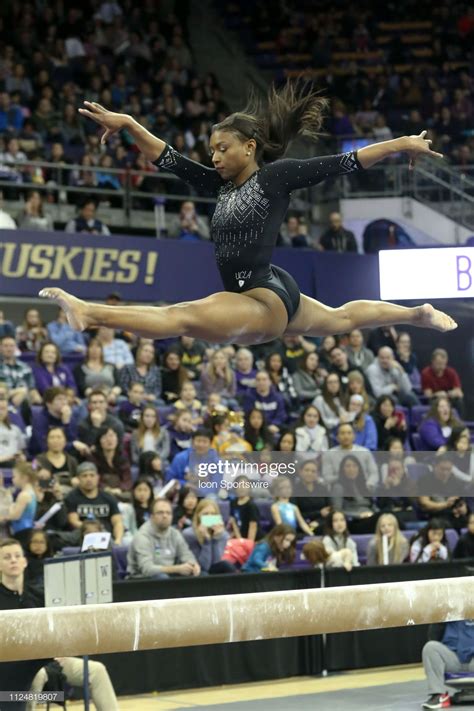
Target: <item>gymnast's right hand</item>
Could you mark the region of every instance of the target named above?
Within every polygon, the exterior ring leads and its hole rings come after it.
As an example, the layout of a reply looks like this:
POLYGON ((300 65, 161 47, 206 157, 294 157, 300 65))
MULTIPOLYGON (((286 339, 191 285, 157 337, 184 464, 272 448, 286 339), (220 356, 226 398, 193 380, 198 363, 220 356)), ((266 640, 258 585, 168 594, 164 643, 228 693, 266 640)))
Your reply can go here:
POLYGON ((95 121, 106 129, 101 138, 101 144, 105 144, 108 138, 127 126, 131 119, 129 115, 109 111, 99 104, 95 102, 84 101, 85 108, 79 108, 78 110, 81 115, 88 117, 95 121))

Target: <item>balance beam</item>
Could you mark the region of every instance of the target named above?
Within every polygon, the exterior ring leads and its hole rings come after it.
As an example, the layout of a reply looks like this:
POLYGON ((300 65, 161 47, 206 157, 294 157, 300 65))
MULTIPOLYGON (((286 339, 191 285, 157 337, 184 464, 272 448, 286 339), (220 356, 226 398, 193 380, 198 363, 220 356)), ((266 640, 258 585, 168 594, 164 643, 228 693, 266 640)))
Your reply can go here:
POLYGON ((474 577, 467 577, 315 589, 104 604, 0 612, 0 661, 6 661, 169 648, 365 630, 443 622, 474 618, 474 577))

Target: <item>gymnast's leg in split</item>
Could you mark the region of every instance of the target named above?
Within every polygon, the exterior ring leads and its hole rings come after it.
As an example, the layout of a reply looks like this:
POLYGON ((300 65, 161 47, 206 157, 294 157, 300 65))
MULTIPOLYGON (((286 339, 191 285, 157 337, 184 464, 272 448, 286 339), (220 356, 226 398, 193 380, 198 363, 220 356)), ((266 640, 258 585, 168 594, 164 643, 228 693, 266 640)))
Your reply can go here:
POLYGON ((374 327, 387 325, 406 324, 446 331, 456 328, 456 322, 449 316, 427 304, 417 307, 405 307, 385 302, 369 301, 354 301, 337 308, 331 308, 303 294, 295 316, 287 324, 287 313, 282 301, 274 292, 264 288, 252 289, 243 294, 220 292, 199 300, 159 307, 143 306, 109 306, 83 301, 58 288, 44 288, 39 296, 54 300, 65 310, 70 325, 78 330, 101 325, 133 331, 139 335, 159 339, 187 335, 217 343, 238 343, 243 345, 266 342, 284 334, 318 336, 347 332, 355 328, 374 327))

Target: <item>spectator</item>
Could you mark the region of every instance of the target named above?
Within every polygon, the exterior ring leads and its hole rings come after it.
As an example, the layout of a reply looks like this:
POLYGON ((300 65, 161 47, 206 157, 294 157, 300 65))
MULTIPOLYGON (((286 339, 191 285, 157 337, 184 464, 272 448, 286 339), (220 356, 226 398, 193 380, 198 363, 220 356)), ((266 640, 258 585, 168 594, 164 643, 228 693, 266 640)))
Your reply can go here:
POLYGON ((186 369, 189 378, 194 380, 198 377, 203 365, 204 358, 206 353, 206 345, 204 341, 187 336, 181 336, 179 340, 173 345, 173 349, 181 356, 181 363, 186 369))
POLYGON ((76 443, 77 439, 78 425, 78 413, 68 405, 66 392, 64 388, 53 386, 45 391, 43 397, 44 405, 41 410, 32 414, 32 434, 29 447, 29 451, 33 455, 37 454, 46 450, 47 446, 47 434, 51 427, 58 427, 63 430, 69 447, 76 443))
POLYGON ((290 501, 293 494, 291 482, 287 477, 280 476, 275 481, 274 486, 275 500, 271 507, 272 518, 275 525, 286 524, 295 530, 299 529, 308 536, 312 536, 314 528, 318 525, 316 521, 312 521, 309 525, 304 519, 298 506, 290 501))
POLYGON ((235 374, 230 366, 229 361, 224 349, 218 349, 211 354, 208 364, 202 369, 200 378, 203 397, 207 397, 212 393, 218 393, 221 397, 224 404, 235 399, 236 391, 236 378, 235 374))
POLYGON ((25 548, 25 553, 27 561, 27 567, 25 576, 28 584, 44 591, 44 563, 46 559, 53 557, 53 551, 50 539, 45 531, 31 529, 25 548))
POLYGON ((135 528, 138 529, 146 522, 150 520, 152 513, 152 506, 154 499, 154 491, 149 479, 144 477, 141 477, 135 481, 132 488, 132 502, 135 518, 135 528))
POLYGON ((37 355, 36 362, 32 368, 37 391, 43 396, 46 390, 53 387, 70 388, 76 393, 76 385, 69 368, 61 364, 61 356, 59 348, 55 343, 45 342, 40 348, 37 355))
MULTIPOLYGON (((0 545, 0 571, 1 575, 0 594, 0 607, 4 610, 15 610, 44 606, 43 595, 26 581, 25 571, 27 561, 19 543, 11 539, 4 539, 0 545)), ((2 664, 2 678, 0 683, 3 688, 13 683, 17 690, 39 695, 46 683, 48 676, 48 667, 43 666, 47 660, 36 660, 2 664)), ((113 688, 104 665, 90 660, 89 665, 91 696, 98 711, 119 711, 113 688)), ((83 682, 83 660, 69 657, 62 657, 59 663, 68 684, 82 686, 83 682)))
POLYGON ((376 527, 375 535, 369 542, 367 550, 367 565, 402 564, 406 559, 409 552, 409 545, 404 535, 400 532, 398 520, 392 513, 384 513, 378 519, 376 527), (386 538, 387 561, 385 560, 384 547, 383 539, 386 538))
POLYGON ((429 471, 419 479, 418 492, 430 492, 430 495, 419 496, 418 502, 422 512, 430 518, 435 517, 444 520, 446 527, 461 529, 467 524, 468 509, 465 500, 459 495, 463 490, 453 472, 453 464, 448 454, 443 454, 435 458, 432 471, 429 471), (453 490, 458 491, 457 495, 452 495, 453 490))
POLYGON ((84 354, 86 350, 83 334, 75 330, 68 324, 66 314, 62 309, 58 309, 57 319, 49 323, 47 328, 50 341, 54 343, 63 354, 77 353, 78 354, 84 354))
POLYGON ((179 410, 173 418, 171 426, 167 429, 170 437, 170 460, 172 460, 178 453, 188 449, 191 445, 194 428, 191 413, 186 410, 179 410))
POLYGON ((188 380, 187 371, 181 363, 181 359, 179 355, 176 351, 171 350, 166 352, 163 358, 162 379, 162 397, 166 403, 171 404, 177 400, 184 382, 188 380))
POLYGON ((280 392, 283 396, 287 409, 291 409, 297 405, 297 395, 293 383, 292 377, 289 373, 287 368, 284 366, 282 357, 279 352, 272 352, 267 355, 265 362, 265 369, 270 377, 272 384, 276 391, 280 392))
POLYGON ((329 443, 327 431, 321 421, 321 417, 318 409, 313 405, 307 405, 303 411, 295 429, 296 441, 296 452, 309 452, 316 453, 329 450, 329 443))
POLYGON ((470 430, 466 427, 461 426, 459 427, 454 427, 448 440, 447 445, 447 450, 453 453, 450 456, 453 463, 453 472, 456 477, 462 481, 470 483, 474 481, 474 458, 472 450, 470 430))
POLYGON ((419 390, 421 383, 421 376, 418 367, 417 355, 412 351, 411 336, 407 333, 403 332, 398 335, 396 345, 396 358, 407 374, 414 388, 419 390))
POLYGON ((283 564, 289 565, 294 561, 296 550, 296 532, 292 527, 285 524, 279 524, 273 528, 267 536, 259 543, 254 548, 250 556, 241 568, 242 572, 251 573, 277 571, 279 566, 283 564))
POLYGON ((322 235, 319 243, 320 249, 325 251, 348 252, 357 252, 357 244, 353 232, 346 230, 343 226, 341 214, 337 212, 332 212, 329 216, 329 227, 322 235))
POLYGON ((373 418, 367 413, 363 395, 355 394, 350 397, 349 404, 349 413, 353 413, 354 417, 352 424, 355 435, 355 444, 363 447, 369 450, 373 451, 377 450, 378 444, 377 430, 373 418))
POLYGON ((31 464, 26 462, 17 462, 13 470, 13 477, 12 481, 13 485, 18 491, 9 509, 7 514, 0 517, 0 523, 9 523, 11 532, 18 541, 24 546, 33 527, 36 513, 37 501, 34 486, 36 482, 37 475, 31 464))
POLYGON ((300 365, 293 375, 293 385, 300 402, 304 405, 308 405, 319 394, 327 373, 319 364, 319 355, 315 352, 309 352, 304 354, 300 365))
POLYGON ((457 559, 474 558, 474 513, 470 513, 468 517, 467 526, 467 531, 460 535, 453 552, 453 560, 457 559))
POLYGON ((92 446, 95 444, 99 430, 103 427, 113 428, 121 441, 124 434, 124 427, 121 421, 116 417, 108 412, 108 406, 107 399, 104 393, 100 390, 93 389, 89 394, 88 399, 88 408, 89 412, 88 416, 79 423, 78 434, 78 441, 74 442, 75 449, 83 456, 90 455, 92 446))
POLYGON ((397 330, 393 327, 379 327, 370 331, 367 341, 367 347, 376 355, 382 347, 386 346, 390 348, 394 351, 396 350, 396 341, 398 337, 397 330))
POLYGON ((366 373, 375 397, 379 397, 384 394, 390 394, 401 404, 407 407, 411 407, 418 404, 418 399, 413 392, 412 384, 402 367, 394 358, 392 349, 386 346, 379 349, 376 360, 368 367, 366 373))
POLYGON ((185 381, 179 393, 180 398, 173 403, 176 413, 184 410, 190 413, 192 420, 193 426, 199 426, 204 422, 201 413, 202 407, 201 403, 196 396, 197 395, 195 385, 190 381, 185 381))
POLYGON ((356 366, 360 371, 365 371, 374 360, 374 356, 371 350, 370 350, 364 346, 364 340, 362 332, 360 329, 353 329, 349 335, 349 342, 347 348, 346 348, 350 366, 356 366))
POLYGON ((160 456, 155 452, 143 452, 139 459, 139 476, 148 478, 156 490, 162 490, 164 483, 164 475, 162 462, 160 456))
POLYGON ((391 395, 381 395, 376 401, 373 413, 373 418, 377 432, 378 445, 379 449, 385 449, 388 440, 393 437, 400 438, 404 443, 407 433, 407 426, 404 414, 396 409, 395 401, 391 395))
POLYGON ((78 487, 73 489, 66 497, 65 504, 68 515, 68 522, 73 529, 80 529, 84 520, 95 519, 101 523, 105 531, 111 532, 115 545, 121 545, 124 532, 123 523, 116 498, 110 493, 99 489, 99 475, 96 465, 91 462, 83 462, 78 468, 77 474, 79 482, 78 487))
POLYGON ((228 415, 216 415, 212 420, 211 424, 213 436, 212 443, 212 447, 221 454, 240 452, 252 452, 252 447, 246 440, 241 437, 242 429, 238 424, 231 425, 228 415))
POLYGON ((462 424, 458 418, 454 414, 451 403, 448 397, 444 396, 440 396, 433 399, 426 415, 419 427, 420 442, 422 450, 436 451, 441 452, 446 451, 448 441, 454 427, 460 427, 462 424))
POLYGON ((9 391, 10 402, 16 407, 19 407, 24 401, 29 399, 32 404, 39 404, 42 400, 40 395, 35 386, 32 370, 29 366, 16 358, 16 343, 14 338, 10 336, 4 336, 1 341, 0 346, 0 381, 6 385, 9 391))
POLYGON ((353 564, 352 561, 353 555, 351 549, 345 548, 338 551, 333 551, 329 553, 326 549, 321 540, 314 540, 304 544, 302 551, 302 558, 307 560, 313 567, 334 568, 340 568, 344 567, 349 573, 352 569, 353 564))
POLYGON ((123 492, 131 490, 132 486, 132 482, 130 464, 128 460, 124 455, 119 438, 115 429, 104 424, 97 433, 96 439, 92 455, 92 460, 100 474, 101 485, 116 496, 120 497, 123 492))
MULTIPOLYGON (((145 405, 144 394, 145 396, 144 386, 138 382, 136 383, 132 383, 127 392, 127 399, 121 401, 118 411, 119 418, 122 422, 127 432, 133 432, 137 427, 145 405)), ((152 406, 153 410, 156 409, 152 406)))
POLYGON ((361 395, 363 399, 365 408, 370 409, 375 402, 371 395, 368 394, 366 388, 366 380, 360 371, 356 370, 352 370, 348 373, 347 380, 347 387, 346 398, 350 398, 353 394, 361 395))
POLYGON ((200 566, 191 552, 181 532, 172 527, 172 505, 167 499, 159 498, 153 502, 151 519, 143 524, 134 537, 128 552, 128 571, 131 577, 152 577, 156 579, 167 579, 170 575, 187 577, 200 575, 200 566))
POLYGON ((97 337, 102 347, 105 362, 113 365, 119 370, 126 365, 132 365, 134 362, 133 356, 127 343, 120 338, 116 338, 114 330, 106 327, 100 326, 97 332, 97 337))
POLYGON ((209 229, 203 219, 197 214, 194 201, 186 201, 181 204, 179 215, 174 219, 170 220, 168 231, 170 237, 188 241, 195 241, 203 239, 209 240, 209 229))
POLYGON ((413 480, 408 478, 406 466, 410 462, 403 458, 403 454, 394 452, 389 457, 388 462, 384 462, 381 466, 381 474, 382 482, 378 490, 377 505, 383 513, 393 513, 403 528, 406 523, 418 521, 413 505, 413 497, 415 486, 413 480))
POLYGON ((305 521, 313 526, 313 529, 320 528, 325 521, 330 512, 330 505, 329 492, 324 483, 320 478, 320 465, 318 461, 312 459, 301 462, 298 467, 298 476, 295 482, 294 489, 294 494, 291 501, 298 506, 305 521))
POLYGON ((244 404, 244 410, 248 413, 253 409, 258 409, 264 412, 268 430, 273 434, 278 433, 283 424, 286 422, 287 416, 283 396, 272 387, 270 377, 266 371, 259 371, 256 376, 255 380, 256 384, 255 393, 246 396, 244 404))
POLYGON ((15 221, 3 208, 3 193, 4 192, 0 191, 0 229, 14 230, 18 229, 15 221))
POLYGON ((257 370, 254 366, 254 361, 252 352, 246 348, 239 348, 236 354, 235 361, 236 395, 238 399, 243 400, 245 396, 255 391, 255 377, 257 373, 257 370))
POLYGON ((52 231, 54 229, 53 225, 53 221, 50 215, 45 213, 42 196, 38 191, 32 189, 27 195, 24 207, 17 218, 18 225, 19 229, 30 230, 52 231))
POLYGON ((198 562, 202 571, 209 574, 236 573, 236 568, 230 562, 223 560, 223 556, 226 544, 230 537, 225 529, 218 504, 210 499, 203 499, 198 503, 193 516, 192 525, 184 529, 183 536, 195 558, 198 562), (210 516, 219 517, 220 522, 207 526, 205 518, 210 516))
POLYGON ((138 346, 135 358, 135 363, 126 365, 120 369, 119 376, 119 383, 124 393, 127 393, 132 383, 138 383, 142 384, 145 390, 144 399, 150 402, 155 402, 159 399, 161 392, 161 374, 159 369, 155 364, 155 351, 152 343, 143 342, 138 346))
POLYGON ((309 248, 310 244, 308 238, 308 228, 304 218, 296 216, 289 216, 286 222, 282 227, 280 231, 282 245, 298 248, 309 248))
POLYGON ((152 451, 156 452, 165 465, 168 463, 170 452, 170 437, 168 431, 160 426, 159 420, 156 409, 151 404, 144 407, 141 413, 137 428, 132 436, 131 447, 131 458, 133 464, 138 464, 139 458, 143 452, 152 451))
POLYGON ((424 709, 436 709, 450 707, 451 703, 449 694, 446 690, 445 676, 446 672, 464 674, 471 673, 474 669, 473 659, 474 655, 474 627, 471 620, 462 620, 431 627, 430 629, 436 630, 438 639, 432 639, 424 645, 422 653, 424 670, 427 677, 429 697, 423 705, 424 709))
POLYGON ((192 520, 199 501, 196 488, 187 484, 179 490, 178 500, 173 512, 173 525, 179 530, 183 530, 192 525, 192 520))
POLYGON ((84 361, 75 367, 73 373, 77 388, 78 393, 81 398, 88 398, 93 390, 99 390, 107 395, 107 401, 111 404, 115 404, 117 398, 121 393, 121 388, 118 379, 118 372, 114 365, 105 362, 103 350, 101 343, 97 338, 92 338, 87 345, 84 361))
POLYGON ((11 336, 15 335, 18 347, 22 351, 28 351, 37 352, 43 343, 48 340, 48 333, 43 323, 38 310, 34 308, 30 308, 25 311, 23 323, 17 327, 16 332, 11 336))
POLYGON ((86 199, 79 208, 79 213, 77 217, 69 221, 64 229, 68 233, 84 233, 106 235, 110 235, 110 230, 103 222, 96 217, 97 206, 95 200, 91 199, 86 199))
POLYGON ((299 365, 305 353, 312 352, 316 352, 316 345, 310 341, 303 338, 303 336, 293 336, 283 335, 281 339, 277 339, 276 343, 272 343, 268 344, 267 349, 275 350, 275 345, 279 344, 284 366, 287 368, 289 373, 293 374, 299 365))
POLYGON ((40 454, 36 457, 36 461, 40 464, 41 468, 46 469, 63 485, 70 486, 77 474, 78 464, 76 459, 66 451, 67 442, 65 434, 62 428, 58 427, 53 427, 47 432, 46 445, 46 451, 40 454))
MULTIPOLYGON (((211 448, 211 434, 208 430, 201 428, 193 432, 191 447, 177 454, 176 454, 166 472, 166 480, 176 479, 182 485, 189 483, 197 484, 198 479, 197 470, 200 465, 216 464, 219 460, 216 450, 211 448)), ((210 480, 210 477, 205 480, 210 480)))
POLYGON ((449 550, 445 532, 445 525, 444 521, 438 518, 434 518, 422 529, 421 529, 413 539, 410 549, 410 563, 423 563, 445 561, 449 561, 449 550))
POLYGON ((0 310, 0 341, 6 336, 10 337, 15 338, 15 329, 12 322, 8 320, 6 320, 4 314, 3 310, 0 310))
POLYGON ((0 92, 0 133, 11 132, 15 132, 21 130, 25 117, 20 107, 11 102, 11 98, 8 92, 0 92))
POLYGON ((341 422, 347 422, 350 418, 347 408, 347 403, 345 395, 342 390, 340 378, 336 373, 329 373, 324 381, 321 395, 317 395, 313 403, 318 410, 325 425, 330 431, 336 429, 341 422))
POLYGON ((339 376, 342 387, 345 391, 347 390, 349 373, 355 370, 361 373, 365 383, 365 377, 363 371, 358 367, 350 364, 347 352, 341 346, 336 346, 329 352, 330 372, 334 372, 339 376))
POLYGON ((342 510, 351 519, 349 525, 352 533, 372 533, 375 529, 376 515, 376 507, 372 500, 367 483, 367 476, 359 457, 350 454, 345 456, 340 463, 337 482, 332 486, 332 504, 334 508, 342 510))
POLYGON ((22 458, 26 445, 24 434, 18 426, 10 421, 8 409, 8 403, 6 399, 0 399, 0 467, 9 467, 13 468, 17 460, 22 458))
POLYGON ((431 359, 431 365, 424 368, 421 373, 421 383, 424 395, 429 398, 436 394, 448 397, 453 407, 462 415, 464 407, 462 386, 459 376, 456 370, 448 365, 448 354, 444 349, 438 348, 433 351, 431 359))
POLYGON ((254 452, 273 447, 273 439, 272 435, 268 429, 266 423, 265 416, 261 410, 257 408, 253 408, 245 415, 244 434, 245 439, 251 446, 254 452))
POLYGON ((258 507, 249 495, 250 480, 244 475, 236 477, 235 482, 237 486, 234 490, 236 496, 231 499, 230 510, 231 515, 229 522, 232 527, 234 537, 238 539, 243 538, 253 541, 259 540, 262 535, 260 528, 260 513, 258 507))
POLYGON ((290 452, 294 452, 296 445, 296 438, 294 432, 290 429, 282 429, 279 434, 276 442, 275 451, 290 452))
POLYGON ((352 553, 352 565, 356 567, 360 565, 358 557, 358 553, 356 544, 350 536, 346 517, 343 511, 339 510, 331 509, 326 520, 325 534, 323 538, 323 543, 328 553, 339 551, 348 548, 352 553))

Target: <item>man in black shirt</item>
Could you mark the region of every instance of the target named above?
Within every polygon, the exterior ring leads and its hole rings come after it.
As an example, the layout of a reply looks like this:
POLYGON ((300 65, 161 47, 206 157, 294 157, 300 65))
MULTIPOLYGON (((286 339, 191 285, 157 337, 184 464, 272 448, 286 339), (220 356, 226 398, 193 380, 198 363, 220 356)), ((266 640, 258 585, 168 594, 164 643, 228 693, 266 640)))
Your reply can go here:
POLYGON ((122 441, 125 432, 123 423, 116 417, 108 412, 108 405, 106 396, 101 390, 95 389, 88 395, 88 403, 89 415, 78 424, 78 440, 74 441, 74 446, 79 453, 84 457, 88 456, 91 452, 91 448, 96 442, 97 436, 101 428, 105 426, 114 430, 117 434, 119 441, 122 441))
POLYGON ((115 544, 120 545, 124 534, 124 528, 122 518, 117 501, 113 495, 99 489, 99 477, 95 463, 85 462, 78 466, 77 474, 79 481, 79 485, 69 493, 64 502, 68 513, 68 522, 75 529, 81 528, 83 520, 92 519, 100 521, 106 531, 112 533, 115 544))
POLYGON ((319 244, 321 249, 325 251, 348 252, 357 252, 357 244, 353 233, 343 227, 341 214, 337 212, 332 212, 329 217, 329 227, 321 236, 319 244))
MULTIPOLYGON (((33 589, 24 587, 24 573, 27 563, 23 550, 19 542, 13 539, 4 539, 0 544, 0 572, 1 576, 0 591, 0 610, 17 610, 28 608, 40 607, 44 604, 42 594, 33 589)), ((0 691, 29 691, 33 680, 36 674, 49 660, 40 659, 0 663, 0 691)), ((22 711, 26 708, 26 704, 13 702, 1 702, 0 707, 1 711, 22 711)))
POLYGON ((256 541, 262 537, 262 533, 259 526, 260 514, 257 506, 250 496, 251 488, 246 488, 249 484, 249 478, 243 475, 236 478, 235 482, 241 485, 235 489, 236 498, 231 501, 231 522, 233 526, 235 534, 239 537, 245 538, 256 541))
MULTIPOLYGON (((27 564, 23 550, 19 542, 13 539, 4 539, 0 544, 0 610, 17 610, 27 608, 44 606, 44 597, 33 588, 25 585, 24 574, 27 564)), ((34 660, 0 663, 0 691, 30 691, 40 693, 47 680, 47 671, 43 668, 53 660, 40 659, 34 660)), ((105 666, 100 662, 89 661, 89 675, 92 699, 98 711, 118 711, 117 700, 105 666)), ((83 659, 71 657, 62 657, 57 659, 68 682, 73 685, 83 685, 83 659)), ((24 711, 26 704, 18 703, 0 702, 0 711, 24 711)))

